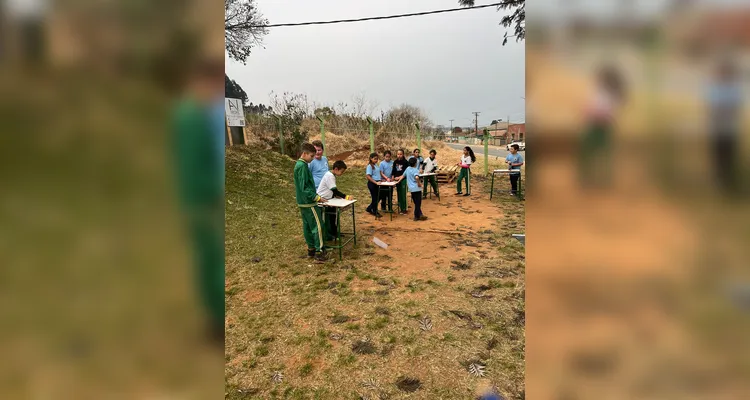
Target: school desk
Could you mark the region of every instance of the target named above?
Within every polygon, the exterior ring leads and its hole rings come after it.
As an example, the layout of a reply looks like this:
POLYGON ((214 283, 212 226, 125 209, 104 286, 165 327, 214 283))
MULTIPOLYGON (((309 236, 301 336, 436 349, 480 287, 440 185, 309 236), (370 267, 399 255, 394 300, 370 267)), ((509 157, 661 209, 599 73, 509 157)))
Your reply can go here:
MULTIPOLYGON (((437 177, 437 173, 425 173, 423 174, 419 174, 418 176, 422 178, 422 182, 423 186, 427 184, 426 180, 423 178, 433 176, 437 177)), ((429 198, 430 197, 431 199, 431 195, 433 192, 433 190, 431 185, 427 185, 429 186, 427 190, 429 198)), ((436 183, 437 185, 437 181, 436 179, 436 183)))
POLYGON ((495 175, 498 174, 504 175, 505 174, 509 175, 514 174, 519 174, 518 187, 518 192, 519 199, 523 199, 522 195, 521 170, 499 169, 492 172, 492 176, 490 194, 490 200, 492 199, 494 191, 494 187, 495 175))
MULTIPOLYGON (((336 209, 336 216, 337 228, 336 237, 334 240, 332 245, 326 244, 324 247, 331 249, 339 249, 339 257, 342 261, 342 248, 353 240, 353 244, 356 248, 356 224, 354 204, 358 200, 348 200, 337 198, 333 198, 324 203, 318 203, 318 207, 332 207, 336 209), (353 228, 352 232, 341 232, 341 225, 340 223, 342 210, 346 209, 347 207, 351 207, 352 213, 353 228), (342 235, 347 236, 346 240, 342 239, 342 235)), ((324 211, 324 219, 328 216, 324 211)))
POLYGON ((388 194, 387 210, 383 212, 390 213, 390 220, 392 221, 393 214, 392 199, 392 195, 393 189, 398 183, 394 181, 390 182, 384 181, 377 181, 378 189, 376 199, 376 213, 379 208, 380 199, 380 195, 381 191, 386 191, 388 194))

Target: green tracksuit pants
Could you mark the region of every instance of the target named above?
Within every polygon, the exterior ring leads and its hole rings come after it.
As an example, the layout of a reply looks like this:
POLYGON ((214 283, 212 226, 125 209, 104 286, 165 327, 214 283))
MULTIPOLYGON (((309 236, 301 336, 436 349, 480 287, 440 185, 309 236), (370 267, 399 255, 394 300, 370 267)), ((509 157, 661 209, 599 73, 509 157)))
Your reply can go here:
POLYGON ((397 200, 399 208, 401 212, 407 212, 407 193, 408 191, 406 179, 404 178, 396 185, 397 191, 397 200))
POLYGON ((325 232, 323 222, 321 207, 313 206, 315 207, 300 207, 300 209, 303 225, 303 234, 309 250, 321 251, 324 243, 324 239, 325 232))
POLYGON ((435 193, 438 197, 439 195, 438 187, 437 183, 436 176, 429 176, 424 178, 423 187, 424 185, 423 194, 423 198, 428 195, 428 183, 432 186, 434 194, 435 193))
POLYGON ((223 204, 219 204, 214 213, 204 209, 202 212, 192 212, 189 216, 189 232, 191 239, 193 251, 196 282, 201 301, 208 310, 212 325, 223 330, 225 314, 224 296, 225 286, 224 261, 225 257, 224 237, 223 204))
POLYGON ((470 194, 471 193, 470 184, 470 173, 469 168, 461 168, 457 181, 457 193, 462 193, 462 181, 465 180, 466 182, 466 194, 470 194))

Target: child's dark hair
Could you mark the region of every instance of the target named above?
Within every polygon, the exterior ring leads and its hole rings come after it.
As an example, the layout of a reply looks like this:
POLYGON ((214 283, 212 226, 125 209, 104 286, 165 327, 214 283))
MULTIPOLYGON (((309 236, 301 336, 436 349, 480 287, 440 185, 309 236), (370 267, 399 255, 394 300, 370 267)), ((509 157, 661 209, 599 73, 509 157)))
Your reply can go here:
POLYGON ((304 143, 302 146, 302 152, 304 153, 308 153, 315 154, 317 151, 313 145, 309 143, 304 143))
POLYGON ((388 155, 392 155, 392 152, 390 150, 386 150, 384 153, 384 156, 388 155))
POLYGON ((322 141, 318 140, 316 140, 312 142, 312 145, 316 147, 321 147, 319 148, 324 149, 324 145, 323 145, 322 141))
POLYGON ((408 161, 408 162, 411 167, 415 167, 417 163, 417 159, 415 158, 410 158, 408 161))
POLYGON ((418 149, 414 149, 413 152, 419 152, 421 151, 417 148, 418 149))
POLYGON ((398 149, 397 152, 402 152, 400 153, 405 154, 405 150, 403 149, 398 149))
POLYGON ((436 155, 436 150, 432 149, 429 151, 429 154, 433 155, 432 154, 436 155))
POLYGON ((469 153, 472 163, 477 161, 474 153, 472 149, 468 146, 465 147, 465 148, 469 153))
POLYGON ((513 144, 510 146, 516 150, 519 150, 520 148, 521 147, 517 144, 513 144))
POLYGON ((347 166, 343 160, 338 160, 334 162, 332 168, 334 169, 343 170, 347 169, 347 166))
POLYGON ((369 155, 368 163, 372 158, 377 157, 378 157, 378 153, 374 152, 369 155))

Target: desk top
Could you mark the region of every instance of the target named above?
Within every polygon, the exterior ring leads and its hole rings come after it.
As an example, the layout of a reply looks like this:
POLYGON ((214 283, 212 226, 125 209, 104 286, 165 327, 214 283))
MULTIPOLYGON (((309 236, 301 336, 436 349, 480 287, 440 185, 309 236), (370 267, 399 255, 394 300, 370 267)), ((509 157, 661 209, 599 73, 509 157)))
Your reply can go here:
POLYGON ((346 207, 356 202, 358 200, 347 200, 338 198, 329 199, 327 203, 318 203, 318 206, 324 206, 342 208, 346 207))
POLYGON ((520 173, 522 171, 518 170, 500 169, 496 169, 498 170, 494 170, 493 173, 507 173, 516 172, 520 173))
POLYGON ((423 173, 425 174, 421 174, 417 175, 420 177, 435 176, 438 174, 436 173, 423 173))
POLYGON ((380 186, 396 186, 398 183, 394 181, 395 182, 379 181, 377 184, 380 186))

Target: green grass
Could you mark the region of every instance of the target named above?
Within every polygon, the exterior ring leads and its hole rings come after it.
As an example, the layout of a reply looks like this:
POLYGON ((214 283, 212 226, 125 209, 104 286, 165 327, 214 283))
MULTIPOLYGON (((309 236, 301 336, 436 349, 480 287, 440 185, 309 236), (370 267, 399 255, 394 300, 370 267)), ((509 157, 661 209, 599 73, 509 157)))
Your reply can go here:
MULTIPOLYGON (((477 260, 468 271, 449 270, 450 260, 443 260, 442 266, 449 274, 431 277, 405 276, 397 271, 372 267, 377 255, 365 245, 345 249, 344 261, 332 260, 323 265, 312 264, 305 256, 306 251, 291 176, 295 161, 271 152, 238 147, 227 150, 226 213, 226 298, 227 304, 226 375, 229 398, 238 398, 240 388, 253 388, 257 392, 248 398, 313 398, 342 399, 357 398, 358 383, 372 377, 395 399, 401 392, 394 386, 397 379, 406 372, 403 367, 418 360, 428 362, 435 367, 417 377, 423 384, 417 393, 424 398, 463 398, 474 389, 476 382, 456 360, 469 359, 479 352, 486 352, 489 337, 497 337, 497 344, 489 353, 487 377, 511 399, 523 392, 523 352, 513 351, 524 343, 524 327, 518 323, 516 310, 523 308, 523 254, 523 247, 507 235, 494 229, 487 232, 470 232, 464 239, 493 244, 485 260, 477 260), (489 288, 482 292, 494 296, 492 300, 472 298, 467 292, 482 284, 489 288), (430 316, 433 326, 432 331, 421 331, 419 321, 426 315, 430 316), (269 378, 277 369, 284 372, 284 381, 278 385, 269 378), (245 293, 263 293, 262 300, 249 303, 245 300, 245 293), (461 319, 445 310, 465 311, 472 321, 461 319), (472 329, 469 322, 482 325, 480 330, 472 329), (347 381, 335 378, 349 375, 347 381), (257 256, 262 262, 252 263, 257 256)), ((359 168, 351 168, 337 182, 340 190, 361 199, 367 198, 365 181, 359 168)), ((524 226, 522 202, 498 202, 498 215, 505 212, 506 217, 498 220, 498 226, 513 222, 519 230, 524 226)), ((357 242, 368 243, 370 233, 363 229, 357 242)), ((396 263, 399 255, 389 254, 396 263)))

